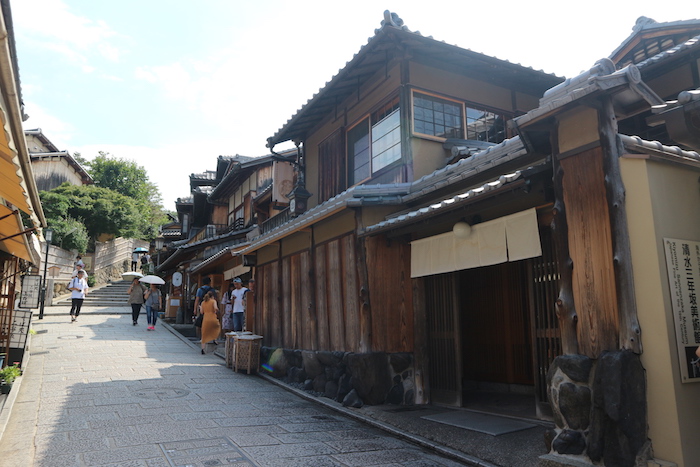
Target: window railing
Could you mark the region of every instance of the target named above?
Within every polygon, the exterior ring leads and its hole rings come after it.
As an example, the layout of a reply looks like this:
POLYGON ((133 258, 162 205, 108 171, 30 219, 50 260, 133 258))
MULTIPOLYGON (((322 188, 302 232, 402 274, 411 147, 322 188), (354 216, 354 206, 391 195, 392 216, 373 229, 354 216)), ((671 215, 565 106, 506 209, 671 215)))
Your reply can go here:
POLYGON ((238 230, 242 230, 245 226, 245 219, 239 218, 234 220, 232 224, 223 225, 217 224, 217 235, 219 235, 238 230))
POLYGON ((275 216, 263 222, 260 227, 261 233, 263 235, 280 226, 292 220, 292 216, 288 207, 281 211, 275 216))

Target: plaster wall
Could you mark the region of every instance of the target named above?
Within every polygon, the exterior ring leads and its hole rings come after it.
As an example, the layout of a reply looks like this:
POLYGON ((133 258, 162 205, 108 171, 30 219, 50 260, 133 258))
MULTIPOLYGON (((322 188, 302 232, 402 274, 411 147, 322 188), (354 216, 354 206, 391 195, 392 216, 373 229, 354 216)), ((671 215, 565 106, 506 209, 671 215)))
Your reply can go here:
POLYGON ((565 113, 560 118, 558 131, 559 151, 562 154, 584 146, 590 143, 599 141, 598 126, 598 114, 596 110, 591 108, 577 107, 576 109, 565 113))
POLYGON ((410 69, 410 84, 426 90, 443 93, 448 97, 459 99, 476 104, 510 112, 514 111, 512 95, 510 89, 497 86, 487 82, 478 80, 444 70, 438 70, 412 61, 410 69))
POLYGON ((626 200, 638 317, 641 325, 643 350, 641 360, 647 375, 647 391, 649 435, 656 458, 677 463, 679 467, 696 465, 700 455, 700 445, 697 441, 697 417, 700 412, 700 383, 681 383, 669 284, 667 277, 663 237, 700 241, 700 187, 698 183, 699 171, 684 166, 636 158, 623 157, 620 162, 623 182, 626 189, 626 200))
POLYGON ((344 210, 339 214, 334 216, 327 220, 318 223, 313 226, 314 238, 314 244, 318 245, 319 244, 347 233, 355 230, 355 214, 354 210, 344 210))

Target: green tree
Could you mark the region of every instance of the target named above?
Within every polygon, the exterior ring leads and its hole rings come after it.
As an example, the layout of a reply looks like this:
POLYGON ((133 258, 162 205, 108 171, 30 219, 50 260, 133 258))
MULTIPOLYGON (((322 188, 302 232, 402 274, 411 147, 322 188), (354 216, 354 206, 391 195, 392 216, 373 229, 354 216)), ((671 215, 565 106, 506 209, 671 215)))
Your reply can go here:
POLYGON ((69 217, 64 218, 50 218, 50 226, 54 231, 52 243, 62 248, 70 250, 76 250, 79 252, 84 252, 88 250, 89 238, 88 233, 84 225, 81 221, 69 217))
POLYGON ((76 186, 65 183, 50 191, 40 193, 42 204, 50 228, 56 224, 67 223, 70 218, 83 224, 88 235, 94 239, 100 234, 104 233, 133 238, 148 238, 142 228, 141 217, 137 203, 132 199, 112 190, 92 185, 82 186, 76 186))
POLYGON ((105 152, 100 151, 97 157, 87 163, 89 172, 95 182, 96 186, 110 189, 134 200, 140 214, 135 226, 141 234, 140 238, 152 239, 158 235, 158 227, 167 220, 161 204, 162 200, 160 193, 156 185, 150 181, 146 170, 133 161, 117 158, 105 152))

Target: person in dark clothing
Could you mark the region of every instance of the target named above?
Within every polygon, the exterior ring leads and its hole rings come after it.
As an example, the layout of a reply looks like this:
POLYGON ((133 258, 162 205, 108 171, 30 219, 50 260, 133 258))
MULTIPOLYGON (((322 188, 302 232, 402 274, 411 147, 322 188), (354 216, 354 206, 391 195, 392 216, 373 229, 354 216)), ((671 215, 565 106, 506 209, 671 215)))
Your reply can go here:
POLYGON ((141 308, 144 303, 144 295, 146 288, 140 283, 138 278, 134 278, 127 292, 129 295, 128 303, 129 303, 132 309, 132 317, 133 325, 136 327, 141 308))

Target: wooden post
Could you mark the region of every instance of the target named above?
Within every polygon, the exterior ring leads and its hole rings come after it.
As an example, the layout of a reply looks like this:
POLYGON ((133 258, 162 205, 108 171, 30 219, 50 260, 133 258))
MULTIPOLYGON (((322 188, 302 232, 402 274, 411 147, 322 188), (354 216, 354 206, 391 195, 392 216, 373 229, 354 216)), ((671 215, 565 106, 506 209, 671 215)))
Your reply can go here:
POLYGON ((642 354, 641 331, 637 314, 630 244, 625 201, 625 190, 622 180, 619 159, 623 152, 622 144, 618 137, 617 122, 611 98, 607 96, 602 99, 602 109, 598 112, 599 118, 599 130, 601 145, 603 152, 603 165, 605 173, 605 183, 608 200, 613 252, 613 263, 615 274, 615 283, 617 290, 617 300, 619 311, 619 349, 628 349, 638 354, 642 354))
MULTIPOLYGON (((562 350, 564 354, 578 354, 578 345, 577 330, 578 318, 574 303, 572 271, 574 265, 569 253, 568 228, 563 191, 563 182, 564 172, 557 154, 553 154, 552 159, 554 175, 553 180, 555 199, 553 211, 552 229, 555 246, 556 257, 559 264, 560 280, 560 289, 556 304, 556 314, 558 318, 562 342, 562 350)), ((551 147, 558 148, 556 133, 551 137, 555 139, 551 147)))
MULTIPOLYGON (((356 263, 358 279, 360 304, 360 335, 359 352, 364 353, 372 351, 372 322, 369 287, 369 282, 367 268, 365 239, 355 235, 356 241, 356 251, 357 259, 356 263)), ((357 209, 356 214, 356 231, 359 231, 362 226, 361 211, 357 209)))

